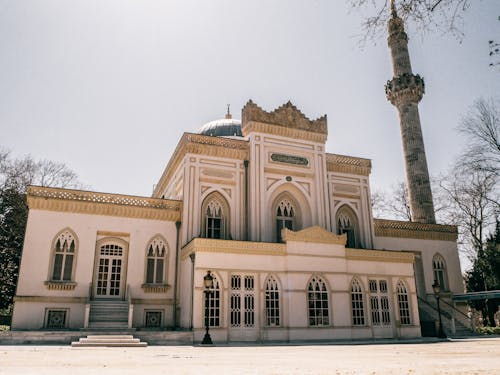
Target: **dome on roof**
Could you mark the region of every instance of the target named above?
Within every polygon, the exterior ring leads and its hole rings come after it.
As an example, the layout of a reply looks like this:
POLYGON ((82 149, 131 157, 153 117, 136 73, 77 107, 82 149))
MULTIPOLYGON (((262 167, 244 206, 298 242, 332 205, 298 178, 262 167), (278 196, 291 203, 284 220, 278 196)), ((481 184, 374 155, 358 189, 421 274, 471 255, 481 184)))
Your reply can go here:
POLYGON ((223 136, 221 137, 230 136, 235 136, 242 137, 241 125, 241 121, 236 119, 228 118, 211 121, 205 124, 199 129, 198 133, 202 135, 215 136, 223 136))

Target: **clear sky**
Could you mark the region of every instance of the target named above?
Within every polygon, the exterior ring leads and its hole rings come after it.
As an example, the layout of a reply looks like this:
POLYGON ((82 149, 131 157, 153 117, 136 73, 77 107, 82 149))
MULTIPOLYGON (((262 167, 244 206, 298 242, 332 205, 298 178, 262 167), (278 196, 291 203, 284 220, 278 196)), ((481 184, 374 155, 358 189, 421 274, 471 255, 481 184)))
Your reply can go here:
MULTIPOLYGON (((251 99, 266 110, 272 110, 290 99, 310 119, 327 113, 329 133, 326 151, 369 158, 373 161, 372 188, 387 187, 405 177, 397 111, 385 98, 384 83, 393 76, 385 37, 361 49, 358 45, 362 15, 349 10, 346 0, 279 0, 116 1, 13 0, 0 2, 0 146, 11 150, 15 156, 31 155, 65 163, 78 174, 82 182, 92 190, 139 195, 150 195, 183 132, 194 132, 205 123, 223 116, 229 102, 234 117, 239 118, 244 104, 251 99)), ((500 71, 489 68, 488 39, 500 39, 500 4, 498 0, 473 1, 464 23, 465 36, 460 43, 451 36, 432 34, 421 37, 409 30, 413 71, 425 77, 427 93, 419 106, 430 173, 435 175, 445 170, 464 143, 454 129, 475 98, 500 96, 500 71)))

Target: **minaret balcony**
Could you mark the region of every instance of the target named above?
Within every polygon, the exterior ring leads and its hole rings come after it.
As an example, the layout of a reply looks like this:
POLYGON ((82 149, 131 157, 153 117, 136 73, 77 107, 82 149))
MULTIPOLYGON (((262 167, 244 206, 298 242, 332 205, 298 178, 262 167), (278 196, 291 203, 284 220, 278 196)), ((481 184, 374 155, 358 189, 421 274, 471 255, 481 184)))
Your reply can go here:
POLYGON ((401 104, 412 103, 417 103, 421 100, 423 95, 425 92, 425 84, 423 78, 417 75, 405 73, 388 81, 385 87, 385 90, 387 98, 393 105, 397 106, 401 104))

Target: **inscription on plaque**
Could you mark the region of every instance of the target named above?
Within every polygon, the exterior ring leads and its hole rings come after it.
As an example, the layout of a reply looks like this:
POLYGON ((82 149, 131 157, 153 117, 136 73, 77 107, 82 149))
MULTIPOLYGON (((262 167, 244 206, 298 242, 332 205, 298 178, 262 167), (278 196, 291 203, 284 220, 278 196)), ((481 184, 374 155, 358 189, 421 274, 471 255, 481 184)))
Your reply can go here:
POLYGON ((303 166, 307 166, 309 162, 307 158, 298 156, 282 154, 274 153, 272 154, 271 155, 271 160, 277 162, 291 164, 303 166))

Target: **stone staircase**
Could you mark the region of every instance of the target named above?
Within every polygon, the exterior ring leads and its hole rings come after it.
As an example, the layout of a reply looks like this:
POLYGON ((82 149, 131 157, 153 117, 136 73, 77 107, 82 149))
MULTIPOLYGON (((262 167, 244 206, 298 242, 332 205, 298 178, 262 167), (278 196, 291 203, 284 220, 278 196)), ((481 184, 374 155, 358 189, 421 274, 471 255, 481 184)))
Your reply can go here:
POLYGON ((140 341, 141 340, 137 338, 135 338, 131 335, 89 335, 85 338, 81 338, 77 341, 71 343, 71 347, 146 347, 148 343, 140 341))
MULTIPOLYGON (((455 319, 452 319, 452 313, 449 307, 445 305, 441 307, 441 315, 443 326, 443 330, 448 337, 470 337, 478 335, 469 326, 461 320, 466 320, 466 317, 459 317, 461 313, 458 311, 455 312, 455 319)), ((439 319, 437 308, 434 304, 419 298, 418 301, 418 307, 420 320, 422 326, 430 326, 434 327, 435 324, 439 319)), ((434 332, 430 335, 434 336, 436 333, 434 332)))
POLYGON ((89 324, 88 328, 93 329, 110 329, 119 330, 128 328, 129 305, 128 301, 114 300, 101 300, 90 302, 89 324))

